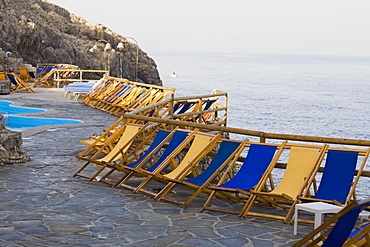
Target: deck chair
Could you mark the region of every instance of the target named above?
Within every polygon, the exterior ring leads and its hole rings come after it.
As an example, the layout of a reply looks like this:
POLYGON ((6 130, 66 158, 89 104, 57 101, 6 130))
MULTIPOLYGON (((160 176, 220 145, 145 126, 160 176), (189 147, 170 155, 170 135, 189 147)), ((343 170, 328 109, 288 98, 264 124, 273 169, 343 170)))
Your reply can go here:
POLYGON ((6 73, 6 74, 8 78, 12 84, 13 85, 11 88, 11 92, 17 92, 22 90, 26 90, 32 93, 34 93, 34 92, 29 85, 20 78, 14 73, 6 73))
MULTIPOLYGON (((156 157, 156 155, 149 155, 142 160, 137 164, 136 163, 126 164, 122 162, 116 165, 115 168, 119 171, 126 173, 113 187, 125 187, 133 190, 135 188, 130 186, 126 184, 131 177, 138 174, 148 176, 153 172, 172 154, 176 151, 179 147, 187 145, 194 137, 194 135, 200 130, 196 130, 192 132, 185 131, 181 130, 176 130, 168 145, 165 149, 163 153, 160 157, 156 157), (149 164, 149 167, 144 167, 149 164)), ((177 156, 173 155, 174 159, 177 156)))
POLYGON ((206 190, 206 186, 214 180, 218 176, 220 177, 222 172, 229 163, 235 157, 239 154, 239 150, 244 142, 240 142, 229 140, 222 140, 218 151, 216 155, 212 161, 206 169, 202 172, 191 178, 185 179, 170 179, 168 176, 167 179, 169 182, 158 194, 155 198, 159 201, 164 200, 180 204, 185 208, 193 199, 203 191, 206 190), (178 185, 195 190, 193 194, 186 202, 181 202, 174 200, 169 199, 165 197, 178 185))
POLYGON ((320 226, 307 235, 295 244, 293 245, 294 247, 305 246, 319 246, 323 247, 340 246, 344 247, 357 246, 370 246, 370 224, 358 230, 356 229, 354 233, 350 233, 353 231, 360 213, 364 208, 370 206, 370 197, 369 199, 358 201, 354 201, 350 203, 343 209, 332 217, 326 221, 320 226), (326 231, 322 235, 314 240, 311 240, 312 238, 322 231, 326 231), (331 225, 336 224, 333 226, 331 225))
POLYGON ((243 148, 240 152, 246 147, 249 147, 247 155, 241 167, 237 173, 226 182, 225 182, 228 175, 236 160, 230 165, 216 186, 208 186, 208 189, 212 190, 212 192, 202 208, 202 211, 207 210, 238 214, 240 215, 243 209, 239 212, 209 207, 208 206, 214 196, 220 195, 221 196, 237 202, 244 202, 250 195, 250 190, 256 187, 265 173, 270 173, 273 168, 276 164, 280 156, 284 149, 286 142, 284 142, 280 145, 268 144, 245 143, 243 148), (239 197, 240 194, 244 196, 239 197), (279 148, 278 152, 275 151, 279 148))
POLYGON ((38 66, 36 70, 36 77, 39 78, 40 78, 43 73, 43 72, 45 68, 45 66, 38 66))
POLYGON ((286 169, 282 178, 278 185, 271 191, 267 192, 262 191, 263 185, 267 179, 271 174, 264 173, 260 186, 255 189, 250 191, 252 194, 249 198, 240 215, 244 217, 248 215, 267 217, 277 219, 283 219, 285 224, 287 223, 293 212, 295 205, 298 201, 298 197, 302 195, 307 185, 313 178, 316 174, 317 170, 323 159, 328 145, 318 146, 311 146, 307 145, 291 146, 294 144, 290 144, 290 153, 286 169), (276 207, 289 210, 286 216, 274 215, 274 214, 250 212, 250 210, 256 199, 265 203, 269 206, 276 207))
MULTIPOLYGON (((126 166, 135 167, 143 161, 147 157, 151 155, 157 155, 158 153, 165 143, 169 141, 172 137, 176 129, 172 132, 165 130, 158 130, 157 132, 153 131, 150 135, 135 148, 131 153, 135 162, 129 163, 130 155, 128 155, 119 163, 121 164, 125 163, 126 166), (145 144, 148 144, 148 142, 155 133, 155 136, 151 143, 144 153, 140 154, 140 156, 137 154, 139 150, 143 149, 145 144)), ((91 178, 93 179, 99 175, 104 169, 108 168, 110 170, 102 177, 101 181, 109 183, 107 179, 116 169, 115 165, 110 163, 105 163, 91 178)))
POLYGON ((28 70, 26 69, 28 68, 18 68, 20 74, 22 78, 25 82, 34 82, 35 78, 30 76, 30 74, 28 70))
MULTIPOLYGON (((170 164, 173 163, 173 165, 170 172, 163 175, 159 172, 163 170, 158 170, 147 177, 134 191, 136 193, 141 192, 148 192, 143 188, 152 180, 158 180, 166 183, 169 181, 184 179, 184 177, 188 175, 192 172, 192 168, 197 166, 206 155, 214 148, 221 136, 220 134, 215 135, 210 135, 203 133, 199 133, 195 135, 193 142, 186 153, 186 154, 179 164, 176 164, 176 162, 173 158, 170 164)), ((159 194, 151 192, 147 194, 149 194, 157 196, 159 194)), ((164 165, 167 164, 165 160, 164 165)))
MULTIPOLYGON (((331 149, 327 151, 327 157, 323 173, 317 192, 312 196, 308 195, 310 189, 306 189, 306 195, 298 198, 303 202, 320 201, 328 203, 332 203, 341 206, 348 204, 351 198, 355 199, 355 190, 356 186, 369 155, 370 149, 366 150, 340 149, 341 150, 331 149), (357 161, 359 155, 364 156, 363 160, 359 167, 357 174, 355 177, 357 161)), ((316 181, 312 181, 313 184, 316 181)))
POLYGON ((45 74, 40 78, 36 80, 36 81, 32 86, 32 87, 36 87, 40 85, 43 85, 48 87, 51 88, 52 86, 49 82, 49 81, 54 73, 54 69, 58 69, 61 67, 59 66, 49 66, 44 70, 45 74))
POLYGON ((117 131, 109 140, 115 140, 118 135, 120 136, 119 140, 114 146, 108 154, 101 158, 98 158, 99 154, 101 154, 105 148, 113 143, 110 141, 108 141, 90 158, 76 156, 82 159, 87 160, 87 163, 82 166, 73 176, 78 176, 90 179, 91 181, 94 177, 90 177, 81 173, 90 163, 94 163, 99 165, 103 165, 109 163, 115 162, 123 157, 128 150, 130 146, 133 142, 136 136, 143 131, 144 131, 145 127, 137 125, 128 124, 122 128, 122 131, 117 131))

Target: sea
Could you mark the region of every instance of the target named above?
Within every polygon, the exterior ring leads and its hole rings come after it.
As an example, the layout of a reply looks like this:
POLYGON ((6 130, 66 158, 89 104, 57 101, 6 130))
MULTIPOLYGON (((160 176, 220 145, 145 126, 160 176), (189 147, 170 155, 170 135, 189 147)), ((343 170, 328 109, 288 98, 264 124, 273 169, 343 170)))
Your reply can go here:
MULTIPOLYGON (((201 53, 159 52, 150 55, 156 62, 164 86, 176 88, 175 97, 209 94, 215 89, 228 93, 228 111, 227 126, 232 127, 274 133, 370 140, 370 57, 301 55, 260 54, 238 53, 201 53), (178 76, 172 77, 173 71, 178 76)), ((370 178, 361 178, 357 187, 357 195, 359 199, 370 197, 370 178)), ((231 139, 241 139, 245 137, 231 135, 231 139)), ((370 171, 370 160, 364 169, 370 171)))

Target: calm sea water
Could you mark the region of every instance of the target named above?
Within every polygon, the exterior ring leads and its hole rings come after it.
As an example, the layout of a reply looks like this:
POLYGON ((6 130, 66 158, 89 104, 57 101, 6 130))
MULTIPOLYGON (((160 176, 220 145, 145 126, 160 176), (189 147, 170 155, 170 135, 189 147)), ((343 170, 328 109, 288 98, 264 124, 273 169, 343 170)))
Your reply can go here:
MULTIPOLYGON (((359 139, 370 140, 370 129, 368 125, 370 121, 370 57, 315 56, 293 55, 235 54, 199 53, 159 53, 150 55, 156 60, 164 86, 176 88, 176 96, 186 96, 211 93, 214 88, 229 93, 228 126, 275 133, 359 139), (174 70, 177 74, 176 79, 170 76, 174 70)), ((370 181, 365 179, 360 184, 362 198, 370 195, 370 181)), ((370 170, 368 163, 366 169, 370 170)))

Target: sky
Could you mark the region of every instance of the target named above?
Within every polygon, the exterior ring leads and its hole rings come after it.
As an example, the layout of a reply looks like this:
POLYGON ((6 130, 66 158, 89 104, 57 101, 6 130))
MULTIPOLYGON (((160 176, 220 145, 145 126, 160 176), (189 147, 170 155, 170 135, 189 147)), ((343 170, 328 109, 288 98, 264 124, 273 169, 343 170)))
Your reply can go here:
POLYGON ((242 53, 285 54, 330 55, 370 56, 370 1, 366 0, 185 0, 85 0, 50 0, 48 1, 65 8, 76 15, 82 17, 88 21, 102 24, 120 35, 135 38, 142 49, 148 53, 161 52, 209 52, 242 53))

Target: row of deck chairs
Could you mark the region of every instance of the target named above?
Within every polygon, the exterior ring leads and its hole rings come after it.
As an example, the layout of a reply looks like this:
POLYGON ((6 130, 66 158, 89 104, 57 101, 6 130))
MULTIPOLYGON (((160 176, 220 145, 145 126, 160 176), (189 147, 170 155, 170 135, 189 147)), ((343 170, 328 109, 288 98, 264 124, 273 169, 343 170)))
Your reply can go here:
POLYGON ((95 108, 113 115, 119 116, 126 112, 134 110, 152 104, 154 104, 165 99, 174 92, 174 89, 166 89, 156 86, 147 84, 131 82, 131 81, 124 79, 120 79, 109 77, 105 77, 104 79, 99 81, 88 93, 84 95, 80 102, 88 106, 95 108))
POLYGON ((52 87, 51 82, 53 78, 55 71, 62 68, 66 70, 62 72, 64 77, 68 76, 72 76, 76 67, 72 65, 58 64, 60 65, 40 66, 38 67, 35 72, 30 70, 26 68, 18 68, 20 76, 13 72, 0 72, 0 80, 9 80, 11 84, 10 92, 16 92, 26 90, 29 92, 34 93, 34 89, 33 91, 32 88, 42 85, 49 87, 52 87))
POLYGON ((241 141, 223 139, 219 133, 215 135, 195 130, 190 131, 177 128, 171 131, 157 128, 152 128, 148 125, 129 124, 121 125, 117 123, 102 134, 91 138, 85 151, 76 157, 87 162, 73 175, 107 183, 115 187, 122 187, 130 189, 137 193, 141 192, 151 195, 158 201, 163 200, 176 203, 186 207, 201 193, 207 193, 208 197, 201 211, 210 210, 237 214, 241 217, 252 215, 281 219, 289 223, 295 205, 302 202, 319 201, 345 206, 350 205, 355 197, 355 189, 362 170, 366 163, 370 150, 337 148, 324 145, 293 144, 285 141, 279 144, 254 143, 247 140, 241 141), (273 172, 279 160, 287 151, 289 156, 286 168, 279 183, 273 177, 273 172), (241 204, 241 209, 237 211, 217 207, 216 197, 220 200, 227 199, 241 204), (176 186, 181 186, 190 189, 194 192, 188 199, 178 193, 171 193, 176 186), (215 157, 206 169, 199 169, 199 165, 203 159, 211 154, 215 157), (145 188, 154 180, 164 183, 163 187, 154 191, 145 188), (317 189, 315 178, 321 163, 325 163, 322 177, 317 189), (257 212, 260 207, 271 207, 266 213, 257 212), (239 168, 242 153, 247 153, 239 168), (214 205, 209 206, 212 200, 214 205), (141 179, 138 185, 137 179, 141 179), (252 207, 258 210, 252 211, 252 207))

